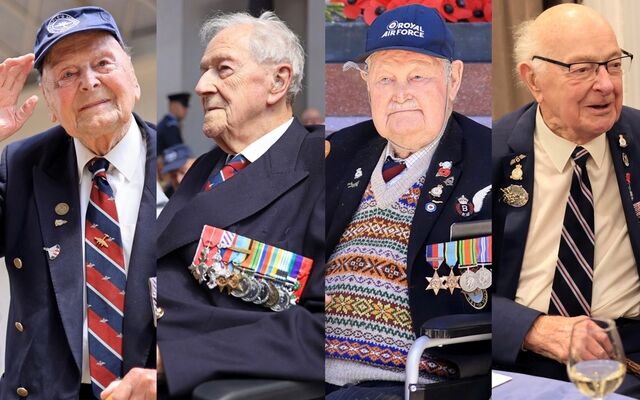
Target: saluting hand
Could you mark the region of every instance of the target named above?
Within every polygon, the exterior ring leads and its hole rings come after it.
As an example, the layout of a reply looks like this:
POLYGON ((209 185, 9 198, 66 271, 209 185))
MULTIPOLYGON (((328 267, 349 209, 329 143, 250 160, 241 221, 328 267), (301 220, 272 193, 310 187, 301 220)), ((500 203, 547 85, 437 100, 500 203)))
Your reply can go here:
POLYGON ((34 54, 30 53, 19 57, 6 59, 0 66, 0 142, 18 131, 32 114, 38 101, 38 97, 34 95, 29 97, 19 109, 17 103, 27 77, 33 67, 34 59, 34 54))

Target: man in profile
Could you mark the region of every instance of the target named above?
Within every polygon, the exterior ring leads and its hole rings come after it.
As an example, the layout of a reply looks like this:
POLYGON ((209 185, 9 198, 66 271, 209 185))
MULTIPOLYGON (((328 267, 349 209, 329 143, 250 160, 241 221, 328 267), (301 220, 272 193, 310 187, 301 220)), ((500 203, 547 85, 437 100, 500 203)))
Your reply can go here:
MULTIPOLYGON (((200 63, 201 76, 195 90, 201 99, 205 114, 203 132, 219 146, 195 161, 158 220, 158 303, 164 313, 158 324, 159 350, 169 397, 187 396, 197 384, 213 379, 254 377, 322 382, 324 374, 323 344, 324 332, 324 136, 321 130, 308 131, 293 115, 292 103, 301 86, 304 63, 304 52, 296 35, 272 12, 265 12, 258 18, 241 13, 216 16, 204 23, 200 33, 206 48, 200 63), (284 271, 275 267, 283 264, 270 256, 255 261, 264 268, 262 275, 250 267, 242 272, 242 285, 222 275, 204 277, 188 267, 214 258, 216 267, 230 267, 229 253, 238 266, 250 251, 216 241, 201 254, 198 245, 208 243, 202 232, 214 228, 225 231, 225 238, 242 236, 247 248, 269 248, 272 254, 287 254, 288 260, 305 258, 313 262, 305 286, 299 285, 301 292, 293 305, 282 284, 295 278, 294 269, 284 271), (280 271, 277 279, 264 278, 273 276, 270 271, 280 271)), ((208 272, 215 273, 216 269, 205 267, 208 272)))

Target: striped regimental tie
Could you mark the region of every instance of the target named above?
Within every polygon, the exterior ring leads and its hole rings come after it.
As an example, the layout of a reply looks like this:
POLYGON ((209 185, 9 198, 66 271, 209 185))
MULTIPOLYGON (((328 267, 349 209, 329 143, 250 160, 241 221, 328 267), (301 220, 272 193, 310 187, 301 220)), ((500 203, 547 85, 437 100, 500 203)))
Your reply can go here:
POLYGON ((211 176, 205 185, 204 191, 210 191, 214 187, 219 184, 229 179, 241 170, 245 168, 250 162, 241 154, 237 154, 230 159, 223 167, 218 173, 211 175, 211 176))
POLYGON ((85 249, 87 300, 87 309, 90 365, 90 371, 93 393, 100 399, 99 393, 113 381, 122 377, 122 362, 123 324, 126 278, 123 247, 113 191, 108 182, 106 172, 110 164, 105 158, 95 158, 89 162, 88 170, 92 173, 92 185, 85 223, 85 249))
POLYGON ((390 157, 392 156, 387 156, 382 168, 382 174, 384 182, 388 182, 406 169, 406 164, 402 161, 397 161, 390 157))
POLYGON ((556 270, 553 283, 549 308, 549 314, 567 316, 590 315, 591 311, 592 288, 594 257, 594 207, 593 196, 586 166, 589 154, 584 148, 578 146, 571 155, 574 162, 572 182, 564 218, 556 270))

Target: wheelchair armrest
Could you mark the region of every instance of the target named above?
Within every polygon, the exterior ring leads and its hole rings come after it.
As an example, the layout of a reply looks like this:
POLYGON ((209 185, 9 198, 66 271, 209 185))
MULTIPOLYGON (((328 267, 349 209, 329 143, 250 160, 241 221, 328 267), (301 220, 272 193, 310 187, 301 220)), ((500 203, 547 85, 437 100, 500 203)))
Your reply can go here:
POLYGON ((279 380, 271 379, 219 379, 202 383, 193 390, 192 395, 192 400, 243 400, 247 399, 258 400, 294 399, 307 400, 315 399, 324 397, 324 382, 310 381, 312 382, 279 380))
POLYGON ((419 373, 419 365, 424 351, 429 348, 437 347, 454 344, 486 340, 491 340, 491 313, 481 313, 477 314, 456 314, 434 318, 425 322, 421 328, 421 335, 412 345, 407 356, 405 375, 405 399, 408 400, 411 393, 417 389, 419 373))
POLYGON ((433 318, 425 322, 422 326, 420 331, 422 336, 427 336, 432 339, 445 339, 491 333, 491 313, 479 313, 477 314, 459 314, 449 315, 433 318))

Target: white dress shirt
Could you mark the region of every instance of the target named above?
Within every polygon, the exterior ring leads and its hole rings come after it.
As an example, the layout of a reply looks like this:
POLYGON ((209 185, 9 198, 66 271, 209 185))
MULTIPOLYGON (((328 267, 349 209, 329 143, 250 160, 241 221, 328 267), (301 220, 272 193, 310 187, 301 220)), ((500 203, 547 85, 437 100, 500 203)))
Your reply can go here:
MULTIPOLYGON (((114 194, 123 244, 125 271, 128 271, 137 219, 144 185, 146 154, 146 145, 140 130, 132 115, 128 131, 118 144, 108 153, 104 157, 109 161, 110 165, 107 171, 107 180, 114 194)), ((78 139, 74 137, 74 143, 76 155, 79 180, 81 224, 83 235, 83 261, 85 251, 84 240, 85 220, 92 183, 92 178, 87 166, 88 162, 96 156, 93 152, 84 146, 78 139)), ((82 383, 91 383, 89 368, 89 357, 86 289, 83 294, 83 310, 82 383)))

